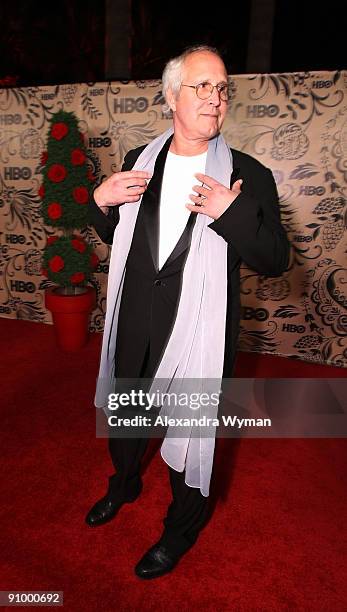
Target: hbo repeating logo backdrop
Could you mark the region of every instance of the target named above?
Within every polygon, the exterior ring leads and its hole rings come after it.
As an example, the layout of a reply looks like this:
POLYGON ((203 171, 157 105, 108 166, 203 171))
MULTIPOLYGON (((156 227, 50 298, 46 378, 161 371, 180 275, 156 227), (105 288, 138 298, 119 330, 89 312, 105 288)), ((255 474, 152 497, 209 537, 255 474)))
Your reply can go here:
MULTIPOLYGON (((347 366, 347 310, 345 254, 347 153, 346 72, 305 73, 237 76, 230 78, 231 99, 223 133, 230 145, 254 156, 273 171, 280 197, 281 216, 292 245, 289 269, 279 278, 264 278, 243 265, 241 271, 240 348, 244 350, 285 355, 314 362, 347 366)), ((47 239, 47 228, 42 223, 38 190, 41 181, 40 156, 45 147, 48 122, 51 113, 61 107, 76 112, 88 147, 88 160, 91 170, 99 180, 120 168, 126 151, 150 141, 169 126, 171 117, 164 113, 160 80, 147 81, 80 84, 0 90, 0 263, 0 316, 50 323, 50 314, 44 308, 43 293, 48 281, 41 276, 41 254, 47 239)), ((100 262, 93 280, 99 299, 91 320, 91 330, 102 332, 110 248, 99 241, 92 228, 83 230, 84 237, 96 246, 100 262)))

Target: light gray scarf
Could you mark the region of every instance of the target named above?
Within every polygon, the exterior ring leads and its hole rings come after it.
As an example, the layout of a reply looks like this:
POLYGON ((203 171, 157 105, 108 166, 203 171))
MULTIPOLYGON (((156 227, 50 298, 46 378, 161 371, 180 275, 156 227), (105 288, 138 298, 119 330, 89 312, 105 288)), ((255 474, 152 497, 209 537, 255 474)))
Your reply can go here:
MULTIPOLYGON (((219 391, 223 372, 227 294, 227 242, 207 226, 214 220, 206 215, 198 214, 192 233, 191 242, 183 273, 181 292, 176 319, 150 389, 148 393, 187 392, 215 393, 219 391)), ((115 353, 118 318, 127 260, 141 201, 134 203, 126 203, 119 208, 120 220, 115 230, 110 260, 107 295, 107 307, 99 372, 94 403, 96 407, 107 408, 108 396, 115 388, 115 353)), ((199 488, 204 496, 208 496, 213 462, 215 439, 215 427, 210 427, 208 437, 194 426, 184 430, 186 437, 179 437, 179 427, 169 426, 161 447, 161 454, 165 462, 180 473, 185 469, 185 481, 188 486, 199 488)), ((232 155, 223 137, 219 134, 209 141, 205 173, 229 188, 232 169, 232 155)), ((173 132, 171 128, 150 143, 139 156, 132 170, 153 171, 156 159, 166 141, 173 132)), ((217 416, 218 406, 211 402, 207 407, 189 412, 191 417, 198 418, 206 413, 210 419, 217 416)), ((178 418, 183 414, 181 406, 169 407, 164 403, 159 414, 178 418)), ((184 417, 188 416, 185 406, 184 417)))

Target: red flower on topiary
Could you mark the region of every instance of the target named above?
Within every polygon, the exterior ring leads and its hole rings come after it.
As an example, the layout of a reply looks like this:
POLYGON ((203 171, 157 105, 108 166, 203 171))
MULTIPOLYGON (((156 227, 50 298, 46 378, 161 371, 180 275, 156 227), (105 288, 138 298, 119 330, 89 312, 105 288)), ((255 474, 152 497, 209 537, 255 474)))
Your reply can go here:
POLYGON ((43 185, 41 185, 38 191, 38 194, 41 199, 43 199, 45 194, 45 190, 43 185))
POLYGON ((59 202, 54 202, 50 204, 49 203, 47 210, 48 216, 52 219, 59 219, 62 215, 62 208, 59 202))
POLYGON ((48 153, 47 151, 43 151, 41 154, 40 161, 43 166, 47 163, 48 159, 48 153))
POLYGON ((77 284, 83 282, 85 278, 85 274, 82 272, 76 272, 70 276, 70 282, 73 284, 77 284))
POLYGON ((98 265, 100 261, 98 255, 97 257, 96 253, 92 253, 92 255, 90 257, 90 264, 94 269, 97 268, 98 265))
POLYGON ((51 136, 55 139, 59 141, 63 139, 67 134, 69 130, 68 126, 63 122, 58 122, 54 124, 53 125, 51 129, 51 136))
POLYGON ((48 177, 52 182, 56 183, 61 182, 66 178, 67 172, 65 167, 61 164, 53 164, 50 168, 48 172, 48 177))
POLYGON ((89 198, 89 194, 87 188, 82 186, 83 187, 78 187, 74 188, 73 193, 73 197, 76 202, 80 204, 85 204, 87 203, 89 198))
POLYGON ((52 272, 60 272, 64 267, 64 261, 62 257, 58 255, 56 255, 49 260, 49 266, 52 272))
POLYGON ((58 240, 58 236, 49 236, 47 239, 47 245, 51 245, 58 240))
POLYGON ((85 163, 86 157, 85 153, 80 149, 77 148, 71 151, 71 163, 76 166, 82 165, 85 163))
POLYGON ((71 240, 72 247, 77 251, 81 253, 83 253, 86 249, 87 247, 85 243, 82 239, 78 238, 75 238, 71 240))

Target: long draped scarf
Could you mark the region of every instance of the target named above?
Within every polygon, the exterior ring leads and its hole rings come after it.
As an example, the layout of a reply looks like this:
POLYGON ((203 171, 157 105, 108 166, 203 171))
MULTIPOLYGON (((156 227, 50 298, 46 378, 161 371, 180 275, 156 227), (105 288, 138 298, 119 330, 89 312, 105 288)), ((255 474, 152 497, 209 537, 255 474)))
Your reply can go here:
MULTIPOLYGON (((202 495, 208 496, 213 463, 215 440, 215 420, 219 405, 215 399, 220 390, 223 370, 227 295, 227 242, 208 226, 214 220, 204 214, 198 214, 192 234, 190 247, 186 260, 182 278, 181 293, 174 324, 155 374, 149 393, 172 394, 204 394, 204 405, 189 411, 189 417, 193 418, 191 426, 169 425, 161 447, 161 454, 165 462, 180 473, 185 469, 185 481, 188 486, 200 488, 202 495), (209 427, 199 423, 202 416, 211 419, 209 427)), ((115 354, 118 319, 127 261, 141 200, 135 203, 125 203, 119 207, 120 219, 114 233, 110 262, 107 293, 107 306, 99 371, 94 404, 107 410, 108 396, 115 387, 115 354)), ((232 154, 222 135, 218 134, 209 141, 205 173, 229 188, 232 169, 232 154)), ((150 143, 139 156, 132 170, 153 171, 156 159, 166 141, 173 132, 171 128, 150 143)), ((173 418, 188 417, 186 407, 163 400, 159 415, 173 418)))

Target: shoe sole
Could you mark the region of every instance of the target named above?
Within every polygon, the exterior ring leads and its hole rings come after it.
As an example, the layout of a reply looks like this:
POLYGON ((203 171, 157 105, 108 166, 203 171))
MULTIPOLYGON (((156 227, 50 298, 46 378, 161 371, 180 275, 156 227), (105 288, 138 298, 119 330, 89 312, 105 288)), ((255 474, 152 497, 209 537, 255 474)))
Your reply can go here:
POLYGON ((166 570, 162 572, 158 573, 154 575, 138 575, 135 570, 135 575, 142 580, 149 580, 161 577, 171 572, 176 566, 175 564, 170 570, 166 570))
POLYGON ((111 515, 105 519, 94 523, 89 523, 85 518, 85 522, 89 527, 93 528, 101 526, 113 520, 116 516, 124 503, 133 503, 140 495, 142 491, 143 486, 142 482, 138 493, 134 496, 126 498, 121 506, 111 515))

